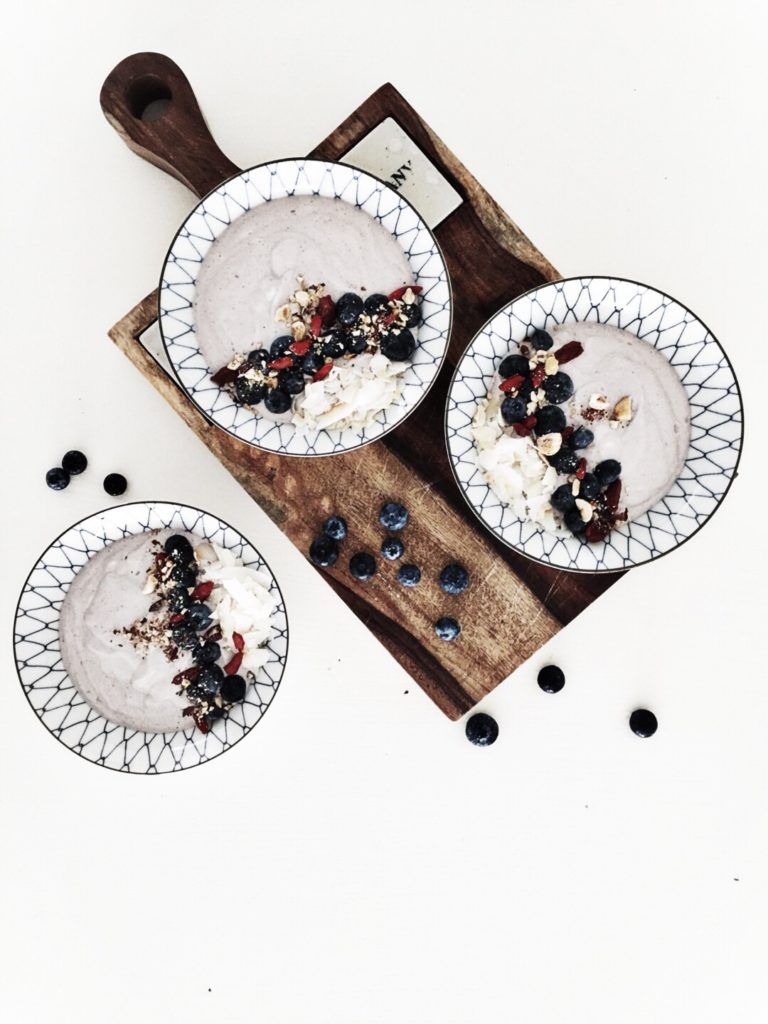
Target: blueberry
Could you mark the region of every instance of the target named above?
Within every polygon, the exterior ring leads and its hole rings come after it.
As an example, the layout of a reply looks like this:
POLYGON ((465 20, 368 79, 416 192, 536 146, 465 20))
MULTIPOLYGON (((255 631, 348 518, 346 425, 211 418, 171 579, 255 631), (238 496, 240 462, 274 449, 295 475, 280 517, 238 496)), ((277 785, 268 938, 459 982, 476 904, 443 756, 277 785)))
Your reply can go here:
POLYGON ((263 399, 266 393, 266 385, 258 381, 252 381, 243 376, 239 376, 236 380, 235 385, 235 398, 238 403, 244 405, 255 405, 263 399))
POLYGON ((185 623, 180 623, 173 627, 171 632, 173 641, 176 646, 181 649, 191 649, 195 647, 197 643, 197 637, 194 630, 190 626, 185 623))
POLYGON ((286 412, 291 406, 291 399, 290 395, 280 388, 276 387, 268 390, 265 398, 264 403, 268 411, 274 414, 281 414, 286 412))
POLYGON ((211 665, 218 661, 221 656, 221 648, 217 642, 209 641, 198 645, 194 648, 192 656, 194 661, 200 665, 211 665))
POLYGON ((211 622, 211 615, 209 607, 203 603, 199 602, 194 602, 188 608, 186 614, 186 621, 191 629, 200 632, 204 632, 209 626, 211 622))
POLYGON ((280 336, 274 340, 271 344, 269 352, 270 359, 274 359, 284 354, 288 351, 290 345, 293 344, 294 340, 292 336, 280 336))
POLYGON ((484 713, 479 713, 470 717, 466 724, 465 732, 467 737, 473 745, 486 746, 493 744, 498 737, 499 729, 497 722, 490 716, 484 713))
POLYGON ((404 553, 404 545, 397 537, 386 537, 383 541, 381 547, 381 554, 386 560, 393 561, 399 559, 404 553))
POLYGON ((88 463, 86 456, 80 450, 70 450, 64 456, 62 460, 62 468, 71 475, 78 475, 86 470, 88 463))
POLYGON ((545 377, 542 383, 542 387, 548 401, 554 404, 560 404, 564 402, 572 396, 574 392, 574 386, 571 378, 564 372, 559 371, 551 376, 545 377))
POLYGON ((586 530, 586 525, 581 518, 581 515, 578 509, 575 507, 565 512, 564 518, 565 525, 569 528, 575 536, 582 533, 586 530))
POLYGON ((524 356, 517 354, 510 354, 503 359, 499 366, 499 374, 502 379, 517 375, 528 377, 530 374, 529 360, 524 356))
POLYGON ((334 359, 340 358, 346 352, 346 334, 342 331, 336 330, 324 335, 321 339, 322 344, 321 353, 322 357, 334 359))
POLYGON ((501 406, 501 415, 504 421, 508 424, 512 424, 524 420, 527 416, 527 403, 525 399, 519 396, 509 396, 504 399, 501 406))
POLYGON ((234 674, 225 677, 221 684, 220 689, 221 696, 225 703, 230 704, 241 702, 245 698, 246 690, 246 682, 241 676, 234 674))
POLYGON ((165 553, 175 562, 181 564, 188 564, 192 562, 194 558, 194 552, 190 541, 182 535, 176 534, 167 538, 164 544, 165 553))
POLYGON ((352 576, 356 579, 363 581, 369 580, 376 573, 376 563, 374 557, 370 554, 366 552, 360 552, 352 556, 349 563, 349 569, 352 576))
POLYGON ((70 481, 70 474, 64 468, 56 467, 47 471, 46 476, 46 482, 48 487, 54 490, 60 491, 66 488, 70 481))
POLYGON ((562 409, 555 405, 549 405, 538 410, 536 414, 537 421, 535 430, 538 435, 552 433, 560 433, 566 428, 566 417, 562 409))
POLYGON ((606 487, 617 480, 621 474, 621 465, 617 460, 611 459, 607 459, 597 464, 594 471, 596 477, 602 488, 606 487))
POLYGON ((368 340, 364 332, 360 331, 352 331, 347 334, 345 341, 346 351, 351 354, 358 354, 364 351, 368 345, 368 340))
POLYGON ((553 508, 559 512, 564 513, 575 507, 575 498, 572 493, 571 489, 571 485, 566 483, 559 486, 551 495, 550 502, 553 508))
POLYGON ((348 531, 347 523, 345 519, 339 515, 332 515, 323 522, 323 533, 328 537, 336 541, 342 540, 346 538, 348 531))
POLYGON ((267 363, 270 361, 271 355, 268 350, 262 348, 253 350, 248 355, 247 360, 249 365, 253 368, 261 370, 266 369, 267 363))
POLYGON ((549 457, 550 464, 561 474, 569 474, 575 472, 580 462, 580 458, 575 452, 568 448, 562 448, 554 455, 549 457))
POLYGON ((598 495, 600 491, 600 485, 596 476, 592 473, 586 473, 580 483, 579 497, 587 501, 593 501, 598 495))
POLYGON ((224 709, 215 704, 213 704, 209 709, 208 713, 208 718, 215 720, 223 717, 226 713, 224 709))
POLYGON ((565 684, 565 677, 563 672, 557 665, 547 665, 540 670, 537 677, 537 681, 540 688, 545 692, 552 694, 561 691, 565 684))
POLYGON ((470 580, 469 573, 462 565, 455 563, 450 563, 444 567, 440 574, 439 580, 441 588, 447 593, 452 594, 458 594, 464 591, 468 587, 470 580))
POLYGON ((125 493, 127 486, 127 480, 122 474, 116 473, 111 473, 104 478, 103 485, 104 489, 109 496, 119 496, 125 493))
POLYGON ((420 305, 417 303, 408 305, 404 305, 401 311, 405 318, 405 326, 408 328, 412 328, 417 327, 420 323, 422 318, 420 305))
POLYGON ((548 351, 553 346, 553 340, 550 334, 546 331, 542 329, 536 328, 526 338, 527 343, 535 350, 543 350, 548 351))
POLYGON ((420 582, 421 576, 421 571, 416 565, 410 564, 406 564, 401 566, 398 572, 398 580, 403 586, 410 587, 414 587, 420 582))
POLYGON ((375 293, 368 296, 365 300, 363 306, 364 312, 371 316, 389 312, 389 301, 386 295, 375 293))
POLYGON ((184 612, 191 602, 191 599, 187 589, 179 586, 174 588, 170 593, 168 599, 168 608, 174 613, 184 612))
POLYGON ((222 683, 224 679, 224 673, 221 667, 215 664, 210 664, 202 668, 197 678, 197 681, 207 695, 213 695, 222 683))
POLYGON ((402 530, 408 524, 408 511, 402 504, 391 501, 386 503, 380 508, 379 520, 380 524, 386 529, 395 532, 402 530))
POLYGON ((296 368, 287 368, 278 372, 278 388, 291 396, 297 395, 305 390, 305 380, 302 371, 296 368))
POLYGON ((654 713, 647 709, 636 709, 631 714, 629 720, 630 727, 636 735, 643 738, 647 738, 653 735, 656 731, 658 727, 658 722, 654 713))
POLYGON ((170 579, 178 586, 187 588, 194 587, 196 583, 197 569, 197 564, 193 561, 188 563, 178 562, 173 566, 170 575, 170 579))
POLYGON ((569 446, 576 450, 580 450, 585 448, 594 442, 594 433, 586 427, 580 426, 574 432, 568 440, 569 446))
POLYGON ((314 348, 311 348, 303 358, 301 365, 302 372, 307 375, 312 376, 324 363, 324 358, 322 354, 314 348))
POLYGON ((440 639, 446 641, 451 641, 456 639, 459 635, 461 628, 456 619, 446 616, 440 618, 435 625, 435 632, 440 639))
POLYGON ((336 307, 336 315, 338 322, 345 326, 350 326, 354 324, 363 311, 364 305, 363 300, 357 295, 353 293, 345 293, 337 300, 336 307))
POLYGON ((411 331, 407 329, 404 329, 399 331, 386 334, 381 338, 380 347, 382 354, 392 361, 404 361, 410 358, 415 349, 416 344, 411 331))
POLYGON ((309 551, 309 557, 311 562, 315 565, 321 567, 330 567, 334 565, 338 557, 338 547, 335 539, 324 535, 315 539, 310 546, 309 551))

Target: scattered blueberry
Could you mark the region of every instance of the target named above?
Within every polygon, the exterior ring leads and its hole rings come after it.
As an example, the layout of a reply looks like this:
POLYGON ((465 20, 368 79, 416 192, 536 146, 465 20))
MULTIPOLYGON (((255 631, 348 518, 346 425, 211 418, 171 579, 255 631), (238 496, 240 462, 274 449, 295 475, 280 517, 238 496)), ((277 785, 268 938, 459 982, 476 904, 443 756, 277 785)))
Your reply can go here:
POLYGON ((364 305, 363 300, 357 295, 353 293, 344 293, 338 300, 336 304, 336 315, 338 322, 345 326, 350 326, 354 324, 363 311, 364 305))
POLYGON ((371 316, 381 313, 385 313, 389 311, 389 301, 386 295, 375 293, 368 296, 365 300, 363 306, 364 312, 371 316))
POLYGON ((255 405, 263 399, 267 390, 265 385, 261 382, 257 381, 252 381, 243 376, 238 376, 235 382, 235 398, 238 403, 244 405, 255 405))
POLYGON ((103 482, 104 491, 111 496, 119 496, 125 493, 127 486, 127 480, 122 474, 116 473, 111 473, 106 476, 103 482))
POLYGON ((401 311, 405 318, 405 326, 408 328, 413 328, 419 325, 422 319, 420 307, 418 303, 408 305, 404 305, 401 311))
POLYGON ((336 330, 322 337, 322 346, 321 353, 324 358, 336 359, 342 356, 346 350, 346 336, 344 332, 336 330))
POLYGON ((465 732, 467 737, 473 745, 486 746, 493 744, 498 737, 499 729, 497 722, 489 715, 484 713, 477 713, 469 718, 466 724, 465 732))
POLYGON ((264 402, 267 409, 274 414, 281 414, 286 412, 291 406, 291 398, 288 393, 276 387, 268 390, 264 402))
POLYGON ((54 490, 60 491, 66 488, 70 481, 70 475, 63 467, 56 467, 47 471, 46 476, 46 482, 48 487, 54 490))
POLYGON ((380 351, 384 356, 393 361, 404 361, 409 359, 416 347, 414 338, 410 330, 403 329, 397 332, 391 332, 382 337, 380 341, 380 351))
POLYGON ((247 358, 249 365, 253 368, 261 370, 266 369, 267 364, 270 360, 272 354, 267 350, 262 348, 253 350, 249 353, 247 358))
POLYGON ((580 450, 585 448, 592 444, 594 440, 594 433, 586 427, 580 426, 574 432, 568 440, 568 444, 575 450, 580 450))
POLYGON ((193 561, 194 553, 192 546, 189 540, 182 535, 176 534, 167 538, 164 544, 165 553, 176 563, 187 564, 193 561))
POLYGON ((558 371, 551 376, 545 377, 542 383, 543 390, 548 401, 554 404, 560 404, 564 402, 572 396, 574 392, 574 387, 571 377, 562 371, 558 371))
POLYGON ((381 554, 386 560, 393 561, 399 559, 404 553, 405 548, 401 540, 395 537, 386 537, 383 541, 381 547, 381 554))
POLYGON ((629 720, 630 727, 636 735, 643 738, 647 738, 653 735, 656 731, 658 727, 658 722, 654 713, 647 709, 637 709, 631 713, 629 720))
POLYGON ((517 375, 522 375, 526 377, 530 374, 529 362, 527 358, 518 354, 510 354, 503 359, 499 366, 499 374, 502 379, 517 375))
POLYGON ((546 665, 539 672, 537 678, 538 685, 544 692, 552 694, 557 693, 562 690, 565 684, 565 676, 562 670, 556 665, 546 665))
POLYGON ((574 473, 578 466, 581 458, 572 450, 568 448, 562 448, 554 455, 548 457, 548 461, 559 473, 564 474, 574 473))
POLYGON ((600 491, 600 485, 596 476, 592 473, 586 473, 580 483, 579 497, 587 501, 592 501, 597 498, 600 491))
POLYGON ((196 583, 197 569, 196 563, 192 562, 188 563, 177 562, 171 570, 170 577, 178 586, 188 588, 194 587, 196 583))
POLYGON ((88 463, 86 456, 80 450, 70 450, 64 456, 62 460, 62 468, 71 475, 78 475, 86 470, 88 463))
POLYGON ((225 710, 214 703, 207 713, 209 718, 214 719, 218 719, 224 716, 225 710))
POLYGON ((440 618, 435 625, 435 632, 440 639, 446 641, 451 641, 456 639, 460 635, 461 628, 457 620, 451 617, 446 616, 440 618))
POLYGON ((468 571, 462 566, 456 563, 452 563, 445 566, 441 572, 439 579, 441 588, 447 593, 452 594, 458 594, 464 591, 468 587, 470 579, 468 571))
POLYGON ((303 358, 301 368, 304 374, 311 375, 315 373, 320 367, 324 365, 324 358, 322 354, 312 347, 303 358))
POLYGON ((549 405, 539 409, 536 413, 537 422, 535 429, 537 434, 560 433, 565 429, 567 422, 564 412, 556 405, 549 405))
POLYGON ((338 515, 332 515, 324 521, 322 529, 325 535, 335 541, 339 541, 345 539, 348 532, 347 522, 344 518, 338 515))
POLYGON ((221 649, 218 643, 213 641, 209 641, 197 645, 193 651, 193 660, 200 665, 210 665, 216 663, 221 656, 221 649))
POLYGON ((365 333, 361 331, 351 331, 346 335, 345 343, 346 351, 351 354, 358 354, 362 352, 367 348, 368 342, 365 333))
POLYGON ((270 347, 269 354, 271 360, 279 357, 287 352, 291 344, 293 344, 294 340, 292 336, 280 336, 273 341, 270 347))
POLYGON ((565 512, 564 517, 565 524, 572 533, 576 535, 583 533, 586 528, 586 524, 582 519, 579 510, 575 507, 565 512))
POLYGON ((617 480, 621 474, 621 465, 617 460, 611 459, 607 459, 597 464, 594 471, 596 477, 602 487, 606 487, 617 480))
POLYGON ((224 673, 221 666, 214 664, 204 666, 197 677, 197 681, 207 694, 211 695, 215 693, 224 679, 224 673))
POLYGON ((234 674, 225 677, 221 683, 220 690, 221 696, 225 703, 229 704, 241 702, 244 698, 246 693, 246 682, 241 676, 234 674))
POLYGON ((421 572, 417 565, 411 564, 405 564, 400 567, 398 571, 398 580, 403 586, 410 587, 414 587, 420 582, 421 576, 421 572))
POLYGON ((195 631, 190 626, 185 623, 180 623, 173 627, 171 631, 173 641, 176 646, 181 649, 193 649, 197 644, 197 637, 195 631))
POLYGON ((211 620, 210 608, 202 602, 194 602, 188 608, 186 614, 186 621, 190 628, 198 632, 202 632, 206 630, 210 624, 211 620))
POLYGON ((402 504, 395 502, 387 502, 380 508, 379 521, 385 529, 396 532, 401 530, 408 524, 408 513, 406 508, 402 504))
POLYGON ((352 556, 350 560, 349 567, 351 575, 356 579, 363 581, 370 579, 375 574, 376 568, 376 563, 374 557, 370 554, 366 552, 361 552, 352 556))
POLYGON ((507 424, 512 424, 524 420, 527 416, 527 401, 519 395, 506 397, 502 403, 500 411, 502 417, 507 424))
POLYGON ((177 586, 170 593, 168 599, 168 606, 172 613, 184 612, 191 602, 191 598, 187 589, 183 587, 177 586))
POLYGON ((572 493, 571 485, 566 483, 561 485, 555 489, 551 496, 550 501, 553 508, 559 512, 564 513, 575 508, 575 498, 572 493))
POLYGON ((304 391, 305 387, 305 381, 304 376, 301 370, 297 368, 287 368, 278 372, 277 383, 279 388, 290 396, 294 396, 304 391))
POLYGON ((526 341, 534 350, 543 350, 548 351, 553 346, 553 340, 550 334, 546 331, 542 329, 536 328, 527 336, 526 341))
POLYGON ((328 536, 324 535, 315 539, 310 546, 309 551, 309 557, 311 562, 317 566, 322 567, 330 567, 334 565, 338 557, 338 547, 336 541, 328 536))

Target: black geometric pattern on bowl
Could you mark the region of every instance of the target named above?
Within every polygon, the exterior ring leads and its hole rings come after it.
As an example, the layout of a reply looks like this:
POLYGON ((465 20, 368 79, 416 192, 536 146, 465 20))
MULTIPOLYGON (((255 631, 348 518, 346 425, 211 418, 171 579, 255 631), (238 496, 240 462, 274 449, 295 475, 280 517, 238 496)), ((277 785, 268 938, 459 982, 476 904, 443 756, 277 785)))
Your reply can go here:
POLYGON ((486 527, 509 546, 532 559, 561 569, 594 573, 618 571, 651 561, 681 545, 702 527, 722 501, 736 473, 742 445, 743 409, 737 381, 727 356, 711 332, 691 311, 669 296, 640 283, 609 277, 583 277, 559 281, 536 288, 512 301, 488 321, 467 347, 453 375, 446 406, 446 439, 454 476, 467 502, 486 527), (679 376, 691 405, 691 439, 686 461, 670 493, 645 514, 611 532, 603 543, 585 543, 564 532, 561 536, 520 519, 490 489, 477 465, 472 423, 478 402, 487 396, 500 360, 520 343, 532 329, 583 321, 599 322, 627 330, 662 351, 679 376))
MULTIPOLYGON (((439 246, 428 227, 405 199, 382 181, 350 165, 315 160, 289 159, 250 168, 220 185, 199 203, 176 234, 163 267, 159 291, 159 324, 168 358, 182 387, 206 417, 233 436, 265 451, 302 456, 322 456, 353 450, 384 436, 408 415, 425 396, 438 373, 446 353, 451 323, 451 295, 447 272, 439 246), (422 322, 417 331, 417 348, 407 370, 401 375, 402 389, 399 398, 364 429, 322 430, 299 434, 292 423, 279 423, 235 404, 227 393, 211 381, 211 371, 196 342, 193 302, 197 276, 209 247, 238 217, 267 201, 297 195, 319 195, 347 202, 365 211, 392 233, 409 261, 415 282, 424 288, 421 297, 422 322)), ((267 348, 273 339, 261 339, 267 348)))
MULTIPOLYGON (((282 595, 271 570, 254 548, 231 526, 209 513, 187 506, 161 502, 124 504, 95 514, 73 525, 55 540, 35 564, 23 588, 17 607, 14 632, 15 657, 21 685, 35 714, 56 739, 78 755, 101 766, 128 773, 155 774, 178 771, 207 762, 235 745, 258 723, 275 696, 284 671, 288 649, 288 623, 282 595), (152 529, 186 530, 233 552, 244 564, 260 571, 269 579, 269 589, 278 602, 271 621, 273 633, 268 644, 269 660, 256 674, 256 682, 248 686, 246 700, 214 723, 206 736, 196 729, 171 733, 146 733, 110 722, 89 705, 74 686, 62 663, 58 630, 61 605, 73 578, 90 557, 110 543, 152 529)), ((169 664, 169 685, 173 671, 169 664)))

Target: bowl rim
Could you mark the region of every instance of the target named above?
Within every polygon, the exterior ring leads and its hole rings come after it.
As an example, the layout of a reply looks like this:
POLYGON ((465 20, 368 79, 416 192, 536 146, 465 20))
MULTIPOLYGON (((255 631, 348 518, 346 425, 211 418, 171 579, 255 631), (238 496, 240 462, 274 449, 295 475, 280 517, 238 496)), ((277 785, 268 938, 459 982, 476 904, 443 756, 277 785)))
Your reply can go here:
MULTIPOLYGON (((134 777, 159 776, 174 776, 204 765, 220 757, 243 741, 264 718, 271 707, 274 699, 269 702, 257 721, 238 738, 213 755, 202 759, 192 764, 166 771, 142 772, 126 770, 115 766, 91 760, 76 750, 48 728, 30 700, 29 694, 21 678, 21 667, 17 652, 17 637, 16 628, 22 600, 32 575, 48 551, 68 533, 89 520, 113 511, 139 506, 164 505, 187 509, 212 517, 232 531, 254 550, 269 573, 277 589, 285 620, 285 651, 283 668, 276 688, 275 695, 282 684, 288 661, 290 646, 290 623, 285 599, 277 578, 259 549, 237 528, 216 514, 191 504, 160 499, 125 502, 105 507, 82 517, 68 526, 49 542, 35 559, 22 584, 16 604, 11 625, 14 663, 19 684, 29 707, 48 735, 78 758, 97 767, 113 771, 120 775, 134 777)), ((143 732, 145 736, 168 735, 164 733, 143 732)), ((66 677, 74 688, 69 672, 65 670, 66 677)), ((103 716, 96 712, 104 721, 111 722, 103 716)), ((112 723, 123 730, 127 727, 112 723)))
POLYGON ((578 274, 548 281, 522 292, 506 302, 491 315, 473 335, 458 358, 449 382, 444 410, 444 442, 453 480, 468 507, 481 524, 483 528, 509 549, 536 563, 557 571, 590 576, 617 575, 656 562, 677 550, 700 532, 719 510, 737 477, 744 446, 745 415, 742 393, 734 367, 724 347, 705 321, 684 303, 660 288, 634 279, 608 274, 578 274), (449 442, 448 419, 452 392, 459 373, 459 368, 478 337, 485 332, 493 320, 516 302, 544 289, 556 285, 579 281, 614 281, 655 292, 674 303, 693 317, 710 336, 719 349, 733 377, 740 416, 740 427, 736 460, 732 469, 722 474, 727 477, 726 486, 710 513, 695 529, 672 547, 643 561, 617 568, 588 569, 559 565, 531 554, 522 548, 508 541, 496 530, 489 526, 470 501, 457 473, 449 442))
POLYGON ((435 235, 434 230, 426 221, 418 208, 379 176, 351 162, 302 156, 286 156, 253 164, 224 179, 197 200, 174 233, 162 261, 157 288, 157 322, 164 351, 174 379, 184 394, 209 423, 238 441, 266 454, 295 458, 321 459, 356 451, 383 439, 407 420, 425 399, 436 382, 445 365, 453 331, 454 296, 450 273, 443 249, 435 235), (163 316, 160 304, 166 268, 173 248, 182 231, 204 202, 221 188, 253 171, 283 163, 322 164, 346 167, 368 177, 403 200, 413 211, 429 235, 442 264, 448 295, 447 303, 448 319, 443 350, 430 383, 423 388, 417 401, 393 424, 381 433, 353 446, 330 452, 298 452, 276 451, 239 437, 230 429, 223 426, 206 410, 199 403, 183 383, 168 350, 168 346, 163 329, 163 316))

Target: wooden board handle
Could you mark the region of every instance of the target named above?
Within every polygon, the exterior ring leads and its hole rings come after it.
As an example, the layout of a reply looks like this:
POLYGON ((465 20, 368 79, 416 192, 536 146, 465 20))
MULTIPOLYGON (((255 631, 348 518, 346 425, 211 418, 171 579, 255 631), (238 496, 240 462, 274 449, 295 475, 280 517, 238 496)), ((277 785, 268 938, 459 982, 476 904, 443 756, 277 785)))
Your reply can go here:
POLYGON ((240 170, 217 146, 206 124, 189 82, 179 67, 168 57, 160 53, 144 52, 125 57, 107 76, 100 93, 100 104, 107 119, 134 152, 178 179, 200 197, 240 170))

